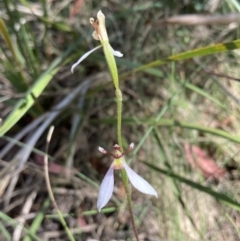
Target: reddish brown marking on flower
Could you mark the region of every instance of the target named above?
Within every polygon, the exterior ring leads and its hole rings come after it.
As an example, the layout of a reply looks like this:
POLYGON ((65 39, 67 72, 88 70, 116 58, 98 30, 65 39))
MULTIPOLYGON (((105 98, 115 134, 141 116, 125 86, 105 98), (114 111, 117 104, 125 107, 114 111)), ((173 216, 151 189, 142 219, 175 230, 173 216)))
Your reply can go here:
POLYGON ((115 150, 119 150, 120 152, 120 146, 116 144, 113 146, 114 151, 115 150))
POLYGON ((98 41, 101 37, 99 29, 99 24, 98 20, 93 19, 95 18, 90 18, 90 22, 94 29, 96 33, 98 38, 99 38, 98 41))
POLYGON ((104 154, 111 156, 115 159, 118 159, 122 157, 126 154, 130 152, 133 148, 133 142, 125 152, 121 152, 120 149, 121 149, 119 145, 115 144, 113 147, 114 151, 113 153, 110 153, 106 151, 101 147, 99 147, 99 151, 104 154))

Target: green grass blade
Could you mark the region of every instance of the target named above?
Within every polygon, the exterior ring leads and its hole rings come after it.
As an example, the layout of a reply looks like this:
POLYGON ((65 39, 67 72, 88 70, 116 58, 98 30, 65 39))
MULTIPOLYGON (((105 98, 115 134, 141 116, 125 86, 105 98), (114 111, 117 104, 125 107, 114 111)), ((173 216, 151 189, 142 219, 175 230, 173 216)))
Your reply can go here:
MULTIPOLYGON (((188 129, 196 130, 215 135, 234 142, 236 143, 240 143, 240 137, 235 136, 225 131, 219 129, 206 127, 204 126, 192 123, 181 121, 170 119, 160 119, 156 124, 156 120, 152 118, 143 118, 139 119, 133 118, 123 118, 123 122, 126 126, 127 124, 132 125, 139 125, 146 124, 158 126, 162 126, 171 127, 175 126, 188 129)), ((109 118, 107 119, 103 119, 91 120, 90 123, 94 123, 99 124, 103 123, 106 124, 115 124, 117 119, 113 118, 109 118)))
POLYGON ((149 68, 158 66, 174 61, 179 61, 189 59, 196 57, 205 56, 228 51, 238 49, 240 48, 240 39, 237 39, 237 40, 230 42, 217 44, 212 46, 202 47, 204 48, 199 48, 189 51, 170 56, 171 57, 166 58, 166 59, 154 61, 135 69, 134 72, 142 71, 149 68))
POLYGON ((226 215, 227 218, 230 222, 238 235, 238 238, 240 238, 240 231, 238 225, 236 225, 235 221, 227 212, 226 215))
POLYGON ((207 92, 200 88, 190 83, 183 83, 185 86, 187 88, 205 97, 210 100, 217 105, 222 108, 228 110, 228 108, 216 98, 207 92))
POLYGON ((66 51, 54 61, 53 62, 49 67, 36 81, 33 85, 27 92, 24 98, 20 99, 3 124, 0 128, 0 136, 4 135, 11 127, 15 125, 20 118, 24 115, 35 102, 36 98, 38 98, 44 89, 59 70, 61 68, 62 64, 65 64, 72 60, 72 57, 66 58, 69 54, 71 52, 77 47, 82 40, 83 39, 80 39, 77 41, 69 47, 67 51, 66 51))
MULTIPOLYGON (((209 94, 207 92, 188 82, 183 82, 182 84, 187 88, 207 98, 224 109, 226 109, 226 107, 219 101, 216 98, 209 94)), ((144 71, 154 76, 161 77, 159 78, 163 77, 163 72, 158 69, 154 68, 150 68, 145 70, 144 71)))
POLYGON ((218 200, 239 211, 240 211, 240 203, 237 202, 227 195, 223 193, 217 192, 212 189, 209 187, 204 186, 198 183, 192 181, 167 170, 162 169, 155 166, 146 162, 142 162, 146 165, 150 167, 157 172, 161 173, 167 176, 174 178, 174 179, 179 181, 179 182, 187 184, 189 186, 202 192, 204 192, 210 195, 218 200))
POLYGON ((4 240, 7 241, 11 241, 12 240, 11 237, 10 233, 8 231, 4 226, 2 222, 0 222, 0 228, 1 236, 5 238, 4 240))
MULTIPOLYGON (((11 63, 12 66, 10 67, 14 68, 14 71, 17 77, 18 78, 10 78, 11 82, 16 89, 20 91, 26 91, 28 87, 28 84, 22 72, 22 68, 21 64, 22 60, 21 60, 17 50, 13 42, 5 24, 5 23, 1 17, 0 18, 0 31, 7 46, 11 53, 13 58, 13 62, 15 63, 15 65, 10 62, 11 60, 9 60, 9 63, 11 63)), ((9 74, 11 74, 11 70, 10 72, 8 68, 9 74)))
MULTIPOLYGON (((182 191, 179 184, 176 179, 175 179, 171 177, 169 178, 170 180, 172 185, 172 189, 175 196, 177 200, 181 206, 192 225, 201 237, 202 237, 202 235, 200 231, 195 224, 195 223, 190 212, 187 210, 186 205, 183 199, 182 192, 182 191)), ((159 150, 162 155, 163 159, 163 163, 165 167, 170 172, 172 172, 172 165, 171 167, 170 162, 168 159, 167 153, 165 152, 162 141, 163 139, 160 135, 157 128, 154 128, 153 133, 154 139, 155 139, 158 146, 159 150)))
MULTIPOLYGON (((19 223, 2 212, 0 212, 0 219, 5 222, 6 222, 15 227, 19 225, 19 223)), ((35 235, 36 234, 31 233, 31 231, 30 231, 24 227, 23 226, 23 231, 29 235, 31 236, 32 240, 40 241, 42 240, 35 235)))
MULTIPOLYGON (((33 221, 29 229, 29 230, 32 234, 36 234, 36 233, 40 226, 44 218, 45 211, 46 211, 50 204, 50 200, 48 197, 43 204, 43 207, 42 208, 33 221)), ((24 241, 31 241, 31 237, 30 236, 26 236, 23 240, 24 241)))
POLYGON ((31 42, 35 42, 30 38, 32 37, 30 33, 31 33, 31 31, 30 29, 26 29, 26 27, 25 25, 21 25, 20 29, 20 33, 23 39, 22 40, 24 44, 27 57, 26 56, 27 63, 28 61, 28 66, 29 70, 31 69, 30 73, 32 74, 33 72, 33 76, 36 77, 38 76, 38 68, 39 64, 36 57, 35 56, 33 52, 33 50, 31 46, 31 42))
POLYGON ((2 18, 0 16, 0 31, 4 39, 4 40, 12 54, 16 63, 18 62, 18 60, 16 52, 13 44, 11 40, 11 38, 9 34, 6 26, 2 18))
POLYGON ((77 47, 82 40, 83 39, 80 39, 70 46, 69 49, 56 59, 53 62, 45 72, 38 78, 33 86, 27 92, 24 98, 20 99, 10 114, 4 122, 2 126, 0 128, 0 136, 4 135, 10 128, 16 124, 19 119, 24 115, 35 102, 35 100, 41 93, 61 67, 61 64, 65 64, 73 59, 71 58, 64 59, 69 55, 70 51, 71 52, 77 47))
POLYGON ((38 17, 42 22, 51 26, 61 31, 68 32, 72 32, 72 33, 74 32, 72 28, 70 26, 63 22, 59 22, 53 21, 46 17, 38 17))
POLYGON ((55 68, 51 68, 49 69, 39 77, 35 84, 30 89, 26 94, 25 97, 20 100, 15 107, 11 113, 3 124, 0 129, 0 136, 4 135, 11 127, 15 125, 18 120, 24 115, 35 102, 35 101, 39 96, 50 81, 58 71, 61 68, 59 67, 55 68))

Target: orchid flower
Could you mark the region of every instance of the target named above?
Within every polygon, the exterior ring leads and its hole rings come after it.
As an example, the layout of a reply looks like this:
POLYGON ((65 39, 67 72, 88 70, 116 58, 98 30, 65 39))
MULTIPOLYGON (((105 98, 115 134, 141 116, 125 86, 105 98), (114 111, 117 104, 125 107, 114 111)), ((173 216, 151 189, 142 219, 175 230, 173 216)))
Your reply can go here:
POLYGON ((101 210, 107 203, 110 199, 112 195, 114 186, 114 170, 117 169, 125 169, 127 175, 129 180, 134 187, 140 191, 140 192, 158 197, 156 190, 145 180, 136 173, 129 167, 125 161, 123 156, 127 153, 131 151, 133 149, 134 145, 132 142, 129 147, 126 151, 122 153, 120 150, 120 146, 117 145, 117 144, 113 146, 114 152, 115 153, 109 153, 104 149, 101 147, 98 148, 101 153, 106 154, 113 157, 115 159, 114 160, 106 174, 100 186, 100 188, 97 203, 97 207, 100 213, 101 210))
POLYGON ((82 56, 76 63, 72 65, 71 70, 72 74, 77 65, 78 65, 93 52, 101 47, 103 47, 104 51, 108 64, 112 59, 111 55, 118 56, 116 57, 121 57, 124 55, 118 51, 115 51, 111 46, 109 43, 109 41, 105 25, 105 16, 100 9, 97 14, 97 18, 96 22, 93 18, 90 18, 90 22, 95 30, 94 31, 92 35, 94 39, 100 41, 101 43, 102 44, 98 46, 89 51, 82 56))

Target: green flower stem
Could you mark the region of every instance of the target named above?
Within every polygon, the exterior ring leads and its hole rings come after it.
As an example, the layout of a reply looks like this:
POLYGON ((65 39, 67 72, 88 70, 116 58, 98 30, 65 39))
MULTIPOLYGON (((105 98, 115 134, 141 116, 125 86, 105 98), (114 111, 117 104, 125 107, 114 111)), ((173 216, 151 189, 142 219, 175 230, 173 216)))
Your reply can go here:
POLYGON ((121 132, 122 114, 122 93, 119 87, 119 83, 118 72, 116 63, 114 55, 113 55, 111 47, 108 41, 102 41, 103 48, 107 63, 111 74, 114 85, 116 89, 116 93, 117 109, 117 134, 118 144, 121 148, 122 150, 122 141, 121 132))
POLYGON ((121 152, 122 150, 122 140, 121 133, 122 117, 122 93, 120 89, 118 89, 116 90, 117 112, 117 133, 118 143, 121 148, 121 152))
POLYGON ((134 234, 136 238, 136 241, 139 241, 137 230, 135 224, 132 208, 131 191, 131 186, 129 184, 128 178, 125 169, 121 169, 121 173, 124 184, 124 185, 126 192, 127 198, 127 202, 129 210, 131 220, 133 228, 134 234))
MULTIPOLYGON (((116 63, 115 58, 112 52, 112 49, 108 41, 101 41, 108 66, 112 77, 113 83, 116 89, 116 93, 117 111, 117 133, 118 145, 120 146, 121 150, 122 151, 123 151, 122 142, 121 130, 122 124, 122 93, 120 89, 119 84, 118 71, 116 63)), ((133 228, 134 234, 136 238, 137 241, 139 241, 138 235, 135 224, 134 219, 132 208, 131 193, 130 185, 129 184, 127 174, 124 168, 123 170, 122 168, 121 172, 127 196, 127 202, 130 214, 131 221, 133 228)))
POLYGON ((102 41, 101 44, 102 42, 104 52, 109 69, 113 80, 114 85, 117 91, 118 89, 119 91, 119 85, 118 72, 114 55, 113 55, 111 47, 108 41, 102 41))

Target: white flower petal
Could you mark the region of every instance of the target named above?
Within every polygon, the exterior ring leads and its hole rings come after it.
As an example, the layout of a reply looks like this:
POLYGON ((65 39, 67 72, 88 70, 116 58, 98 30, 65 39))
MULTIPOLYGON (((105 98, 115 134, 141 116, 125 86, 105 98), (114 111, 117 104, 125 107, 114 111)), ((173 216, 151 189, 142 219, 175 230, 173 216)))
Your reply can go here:
POLYGON ((97 207, 99 211, 100 212, 103 207, 107 204, 111 197, 113 192, 114 184, 114 170, 113 165, 111 165, 104 178, 100 186, 99 195, 98 193, 97 207))
POLYGON ((104 148, 100 147, 98 147, 98 149, 101 153, 106 154, 107 152, 104 148))
POLYGON ((93 52, 99 48, 103 46, 101 45, 99 46, 98 46, 84 54, 76 63, 72 65, 71 70, 72 74, 74 69, 78 64, 79 64, 93 52))
POLYGON ((134 147, 134 143, 132 143, 129 145, 129 149, 132 150, 134 147))
POLYGON ((99 41, 100 40, 98 35, 96 31, 94 31, 92 35, 92 36, 94 39, 99 41))
POLYGON ((146 194, 153 195, 157 197, 158 197, 156 190, 145 180, 136 173, 124 162, 123 164, 127 173, 129 179, 132 185, 141 192, 146 194))
POLYGON ((99 10, 97 14, 98 21, 99 19, 100 18, 105 18, 105 15, 103 14, 101 10, 99 10))
POLYGON ((117 57, 122 57, 123 55, 121 52, 117 51, 115 51, 110 45, 113 55, 117 57))

